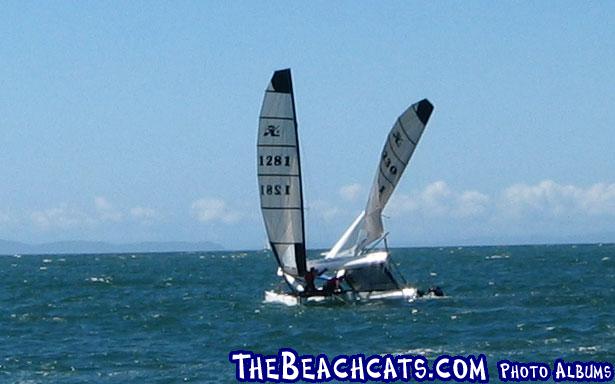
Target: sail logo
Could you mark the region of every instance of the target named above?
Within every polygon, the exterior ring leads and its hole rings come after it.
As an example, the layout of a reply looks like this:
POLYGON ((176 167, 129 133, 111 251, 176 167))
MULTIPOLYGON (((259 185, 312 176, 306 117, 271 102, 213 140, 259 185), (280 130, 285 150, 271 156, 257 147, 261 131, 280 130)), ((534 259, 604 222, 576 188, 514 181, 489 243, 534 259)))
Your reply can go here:
POLYGON ((392 135, 394 139, 394 141, 397 147, 400 147, 401 145, 402 139, 401 135, 398 131, 394 131, 392 135))
POLYGON ((279 129, 279 125, 268 125, 264 133, 264 136, 280 137, 279 129))

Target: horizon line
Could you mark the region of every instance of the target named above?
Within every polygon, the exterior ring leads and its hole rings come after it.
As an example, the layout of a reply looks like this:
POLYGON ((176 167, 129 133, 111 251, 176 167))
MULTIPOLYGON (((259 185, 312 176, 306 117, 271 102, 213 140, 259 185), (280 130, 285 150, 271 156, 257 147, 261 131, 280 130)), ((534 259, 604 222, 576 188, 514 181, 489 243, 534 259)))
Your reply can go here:
MULTIPOLYGON (((26 252, 19 252, 12 254, 0 253, 0 256, 7 256, 11 257, 18 256, 66 255, 103 255, 136 254, 163 254, 186 253, 208 253, 231 252, 272 252, 268 249, 224 249, 202 250, 190 250, 134 251, 102 252, 96 251, 72 252, 38 252, 34 253, 26 252)), ((552 243, 528 243, 506 244, 494 244, 472 245, 463 244, 447 245, 424 245, 402 246, 393 246, 387 248, 391 249, 417 249, 450 248, 472 248, 495 247, 515 247, 538 246, 587 246, 592 245, 605 246, 610 246, 615 245, 615 241, 607 242, 574 242, 552 243)), ((329 249, 327 248, 311 248, 307 250, 316 252, 329 249)))

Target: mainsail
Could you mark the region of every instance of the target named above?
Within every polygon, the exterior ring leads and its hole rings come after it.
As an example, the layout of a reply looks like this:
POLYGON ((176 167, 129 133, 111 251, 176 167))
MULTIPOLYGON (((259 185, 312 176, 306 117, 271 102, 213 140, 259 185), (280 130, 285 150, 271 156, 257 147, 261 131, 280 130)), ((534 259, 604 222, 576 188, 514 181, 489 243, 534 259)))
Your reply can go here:
POLYGON ((301 172, 295 108, 290 68, 275 72, 266 90, 260 114, 257 147, 257 167, 261 208, 271 248, 280 266, 285 273, 292 276, 304 276, 306 271, 306 257, 301 172))
POLYGON ((433 110, 433 106, 426 98, 407 108, 396 121, 386 140, 381 156, 378 168, 370 193, 366 208, 355 220, 325 257, 330 258, 338 256, 354 256, 359 254, 371 243, 381 238, 384 234, 382 219, 382 211, 398 183, 416 147, 431 114, 433 110))

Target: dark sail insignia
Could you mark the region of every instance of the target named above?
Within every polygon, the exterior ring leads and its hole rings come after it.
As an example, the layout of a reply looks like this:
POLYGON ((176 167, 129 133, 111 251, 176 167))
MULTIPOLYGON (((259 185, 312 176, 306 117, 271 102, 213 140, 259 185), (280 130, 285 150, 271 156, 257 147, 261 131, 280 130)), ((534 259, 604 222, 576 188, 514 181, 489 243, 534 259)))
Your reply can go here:
POLYGON ((265 131, 264 136, 269 136, 276 137, 280 136, 279 131, 279 124, 278 126, 272 125, 268 125, 266 130, 265 131))

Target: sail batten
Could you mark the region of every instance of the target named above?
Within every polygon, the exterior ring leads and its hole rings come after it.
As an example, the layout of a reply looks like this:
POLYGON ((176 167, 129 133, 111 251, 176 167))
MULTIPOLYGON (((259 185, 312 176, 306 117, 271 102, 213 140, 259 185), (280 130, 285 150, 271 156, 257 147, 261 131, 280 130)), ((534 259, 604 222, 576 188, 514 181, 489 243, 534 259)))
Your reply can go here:
POLYGON ((275 72, 266 90, 259 118, 259 129, 257 145, 257 171, 262 212, 266 230, 272 250, 282 270, 287 274, 295 277, 304 275, 306 271, 306 259, 302 186, 298 136, 291 74, 289 68, 275 72))

